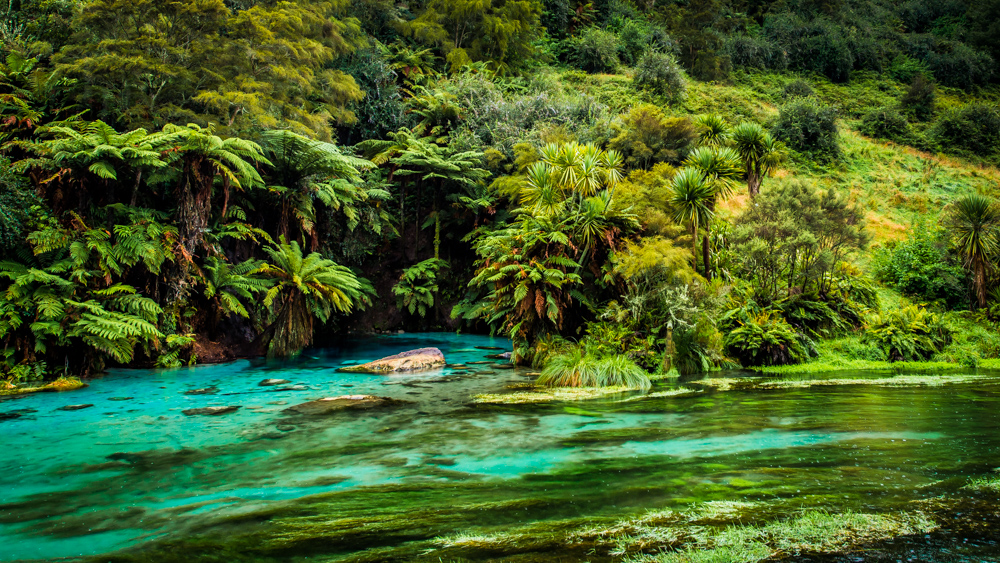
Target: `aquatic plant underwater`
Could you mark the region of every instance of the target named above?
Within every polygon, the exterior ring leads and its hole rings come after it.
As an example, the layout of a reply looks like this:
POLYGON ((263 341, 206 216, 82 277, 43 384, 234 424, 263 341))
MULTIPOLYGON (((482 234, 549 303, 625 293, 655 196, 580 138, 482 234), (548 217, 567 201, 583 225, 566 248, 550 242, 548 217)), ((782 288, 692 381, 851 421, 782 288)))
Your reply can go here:
POLYGON ((726 387, 719 378, 683 386, 658 382, 650 394, 626 391, 589 401, 509 405, 473 403, 476 392, 506 393, 532 380, 521 370, 497 369, 488 346, 509 349, 509 341, 479 336, 425 333, 347 341, 341 349, 315 350, 296 361, 251 361, 170 371, 117 371, 79 391, 2 398, 4 454, 0 463, 0 560, 165 561, 757 561, 808 556, 833 561, 848 554, 929 561, 997 560, 999 519, 1000 379, 988 373, 969 381, 945 376, 941 386, 923 385, 935 375, 900 380, 901 385, 815 385, 816 373, 796 386, 752 386, 745 377, 726 387), (336 368, 422 345, 441 347, 451 367, 424 374, 383 376, 335 372, 336 368), (386 409, 339 411, 318 417, 284 410, 312 398, 370 393, 408 402, 386 409), (239 410, 221 416, 184 416, 183 409, 239 405, 239 410), (263 387, 257 383, 265 379, 289 379, 289 384, 263 387), (73 412, 59 408, 93 404, 73 412))

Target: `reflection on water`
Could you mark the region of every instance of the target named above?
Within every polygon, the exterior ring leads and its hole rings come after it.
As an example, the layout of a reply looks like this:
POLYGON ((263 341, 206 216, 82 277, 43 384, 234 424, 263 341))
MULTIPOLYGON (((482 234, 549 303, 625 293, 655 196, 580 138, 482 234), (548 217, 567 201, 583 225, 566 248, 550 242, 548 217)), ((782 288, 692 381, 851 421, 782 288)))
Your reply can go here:
MULTIPOLYGON (((784 511, 816 506, 828 510, 891 511, 961 486, 969 476, 983 475, 1000 465, 1000 387, 981 383, 933 388, 834 387, 721 393, 683 398, 590 401, 584 410, 565 405, 474 406, 469 401, 475 393, 500 391, 507 383, 528 381, 524 374, 475 363, 491 352, 475 346, 508 346, 505 341, 486 337, 435 334, 391 336, 348 342, 341 349, 311 351, 295 362, 247 362, 170 371, 119 371, 77 392, 28 396, 0 402, 0 412, 20 411, 21 417, 0 422, 4 449, 0 470, 0 560, 88 556, 131 547, 140 559, 149 541, 205 537, 221 543, 240 537, 235 553, 242 560, 365 554, 369 561, 419 556, 416 542, 457 533, 488 533, 539 522, 554 527, 573 519, 621 519, 651 510, 678 509, 708 501, 780 502, 784 511), (448 368, 427 374, 384 376, 337 373, 335 368, 422 346, 440 346, 450 364, 467 364, 469 371, 448 368), (309 417, 284 411, 288 406, 314 399, 347 394, 376 394, 408 402, 402 406, 309 417), (241 406, 238 412, 217 416, 184 416, 181 411, 208 406, 241 406), (288 386, 258 387, 265 378, 289 379, 288 386), (214 386, 218 393, 189 395, 184 392, 214 386), (89 403, 94 407, 70 412, 59 407, 89 403)), ((184 554, 175 546, 180 561, 203 556, 198 550, 184 554)))

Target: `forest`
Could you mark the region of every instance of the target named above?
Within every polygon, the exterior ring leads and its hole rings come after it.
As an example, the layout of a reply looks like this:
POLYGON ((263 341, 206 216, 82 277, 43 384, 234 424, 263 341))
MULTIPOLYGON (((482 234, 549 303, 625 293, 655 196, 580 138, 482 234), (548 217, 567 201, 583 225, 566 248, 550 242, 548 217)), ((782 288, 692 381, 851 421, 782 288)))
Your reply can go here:
POLYGON ((0 384, 14 390, 54 380, 68 386, 115 366, 169 368, 258 356, 286 358, 352 333, 440 330, 498 334, 514 342, 514 362, 538 369, 542 386, 647 388, 657 378, 739 367, 765 370, 834 369, 919 361, 973 367, 1000 361, 1000 170, 1000 1, 928 0, 594 0, 293 0, 9 0, 0 19, 0 178, 0 384))

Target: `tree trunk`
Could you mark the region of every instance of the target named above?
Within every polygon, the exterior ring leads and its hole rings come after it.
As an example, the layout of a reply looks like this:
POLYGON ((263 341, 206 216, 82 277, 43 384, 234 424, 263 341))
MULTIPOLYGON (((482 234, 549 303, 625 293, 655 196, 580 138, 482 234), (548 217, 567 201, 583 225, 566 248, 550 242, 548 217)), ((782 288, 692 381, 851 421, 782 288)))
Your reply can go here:
POLYGON ((712 271, 710 263, 710 235, 707 228, 706 231, 707 231, 702 240, 702 253, 704 272, 707 280, 712 280, 712 271))
POLYGON ((696 274, 697 272, 698 248, 698 224, 697 217, 692 218, 692 252, 693 268, 696 274))
POLYGON ((981 309, 986 307, 986 291, 985 268, 983 259, 976 260, 975 275, 975 281, 978 306, 981 309))

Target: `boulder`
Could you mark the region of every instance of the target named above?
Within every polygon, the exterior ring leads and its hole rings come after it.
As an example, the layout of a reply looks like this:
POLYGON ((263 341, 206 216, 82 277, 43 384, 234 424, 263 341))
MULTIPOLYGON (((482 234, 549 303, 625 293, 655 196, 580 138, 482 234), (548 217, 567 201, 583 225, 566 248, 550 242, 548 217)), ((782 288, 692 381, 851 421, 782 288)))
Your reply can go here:
POLYGON ((78 404, 76 405, 68 405, 61 407, 55 410, 66 411, 72 411, 84 409, 95 406, 92 404, 78 404))
POLYGON ((421 348, 386 357, 375 361, 355 366, 342 367, 337 371, 363 373, 392 373, 420 371, 443 367, 446 363, 443 353, 437 348, 421 348))
POLYGON ((258 383, 258 386, 270 386, 281 385, 291 383, 289 380, 283 379, 265 379, 258 383))
POLYGON ((325 398, 292 406, 285 410, 293 413, 312 415, 320 415, 347 409, 366 409, 399 405, 405 402, 385 397, 370 395, 344 395, 336 397, 325 398))
POLYGON ((207 388, 195 389, 184 392, 185 395, 208 395, 215 394, 219 392, 218 386, 212 386, 207 388))
POLYGON ((205 415, 215 416, 234 412, 240 408, 240 406, 211 406, 209 407, 182 410, 183 414, 188 416, 205 415))

